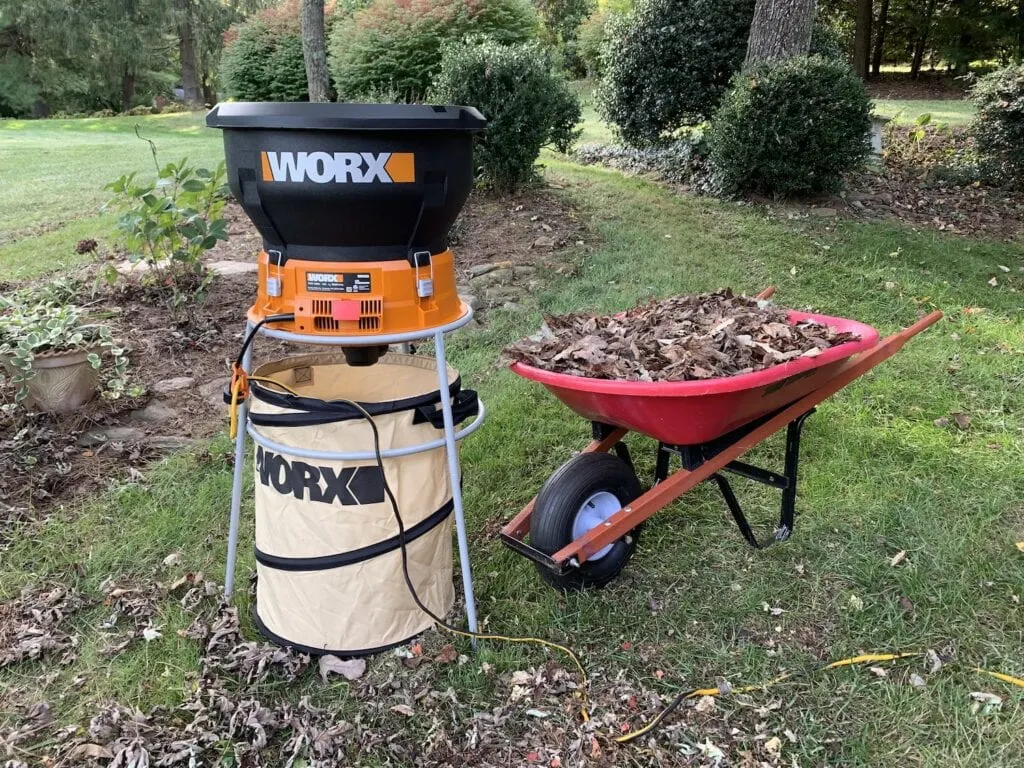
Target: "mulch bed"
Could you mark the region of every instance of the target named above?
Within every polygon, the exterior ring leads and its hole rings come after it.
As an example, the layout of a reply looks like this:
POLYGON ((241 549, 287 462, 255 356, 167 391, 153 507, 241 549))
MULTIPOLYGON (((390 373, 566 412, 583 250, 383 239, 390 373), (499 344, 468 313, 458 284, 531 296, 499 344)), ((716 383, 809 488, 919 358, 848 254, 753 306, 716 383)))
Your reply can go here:
POLYGON ((808 321, 790 324, 787 311, 751 297, 736 296, 727 288, 715 293, 674 297, 641 305, 622 313, 603 316, 579 314, 548 318, 541 333, 506 348, 506 356, 544 370, 591 378, 633 381, 685 381, 728 377, 761 370, 801 357, 815 357, 825 349, 859 338, 853 333, 836 331, 828 326, 808 321))

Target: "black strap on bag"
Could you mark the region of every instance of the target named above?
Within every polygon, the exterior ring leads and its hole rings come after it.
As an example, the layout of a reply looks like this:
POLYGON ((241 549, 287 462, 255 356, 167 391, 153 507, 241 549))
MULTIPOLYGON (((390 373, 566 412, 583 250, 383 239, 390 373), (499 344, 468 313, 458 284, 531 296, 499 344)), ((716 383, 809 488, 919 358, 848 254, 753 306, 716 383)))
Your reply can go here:
MULTIPOLYGON (((400 537, 396 535, 377 543, 344 553, 315 557, 285 557, 269 554, 255 548, 255 558, 259 564, 276 570, 298 572, 327 570, 357 564, 383 555, 399 549, 401 545, 400 537)), ((453 502, 450 498, 442 507, 405 532, 405 540, 407 545, 428 533, 450 516, 455 508, 453 502)))
MULTIPOLYGON (((291 413, 271 414, 251 412, 249 418, 253 425, 271 427, 303 427, 323 425, 364 418, 357 408, 346 402, 328 401, 278 392, 252 381, 251 388, 253 397, 273 406, 289 409, 291 413)), ((428 422, 437 429, 443 428, 443 413, 439 407, 441 400, 440 393, 436 391, 422 396, 387 401, 359 404, 373 417, 411 410, 415 411, 413 424, 428 422)), ((477 393, 472 390, 461 390, 461 378, 457 378, 449 387, 449 394, 452 399, 454 423, 458 423, 480 412, 477 393)))

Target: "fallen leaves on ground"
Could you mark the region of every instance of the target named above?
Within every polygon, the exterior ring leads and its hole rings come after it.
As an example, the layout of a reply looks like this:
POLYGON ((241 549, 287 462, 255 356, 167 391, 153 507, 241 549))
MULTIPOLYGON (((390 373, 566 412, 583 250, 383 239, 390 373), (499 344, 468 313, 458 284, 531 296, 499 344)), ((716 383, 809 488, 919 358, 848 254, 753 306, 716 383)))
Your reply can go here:
POLYGON ((547 318, 540 334, 507 347, 504 354, 509 358, 548 371, 592 378, 632 381, 678 381, 720 378, 758 371, 802 357, 815 357, 826 349, 859 338, 854 334, 835 330, 827 326, 807 321, 789 323, 787 310, 724 289, 714 293, 673 297, 641 305, 622 313, 604 316, 579 314, 547 318))
POLYGON ((73 660, 78 642, 78 637, 65 631, 63 626, 66 619, 80 608, 85 602, 78 592, 59 587, 25 587, 18 597, 0 604, 0 668, 16 662, 60 654, 60 662, 65 665, 73 660))

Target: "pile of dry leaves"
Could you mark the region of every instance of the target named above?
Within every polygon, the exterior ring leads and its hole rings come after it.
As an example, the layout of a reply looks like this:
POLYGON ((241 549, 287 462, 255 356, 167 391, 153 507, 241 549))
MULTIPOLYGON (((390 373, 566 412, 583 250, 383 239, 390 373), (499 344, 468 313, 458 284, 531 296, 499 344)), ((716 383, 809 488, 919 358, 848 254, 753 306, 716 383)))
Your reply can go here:
POLYGON ((77 637, 66 632, 64 626, 65 620, 82 606, 84 601, 78 593, 58 586, 53 588, 26 587, 18 598, 0 604, 0 668, 21 661, 38 659, 45 655, 61 655, 61 664, 73 661, 77 637))
POLYGON ((819 355, 823 350, 859 338, 853 333, 836 331, 828 326, 808 321, 790 324, 787 310, 770 305, 767 301, 735 295, 727 288, 715 293, 673 297, 639 306, 620 314, 605 316, 578 314, 547 318, 541 333, 506 348, 505 356, 540 369, 584 377, 633 381, 682 381, 728 377, 765 369, 794 359, 819 355))

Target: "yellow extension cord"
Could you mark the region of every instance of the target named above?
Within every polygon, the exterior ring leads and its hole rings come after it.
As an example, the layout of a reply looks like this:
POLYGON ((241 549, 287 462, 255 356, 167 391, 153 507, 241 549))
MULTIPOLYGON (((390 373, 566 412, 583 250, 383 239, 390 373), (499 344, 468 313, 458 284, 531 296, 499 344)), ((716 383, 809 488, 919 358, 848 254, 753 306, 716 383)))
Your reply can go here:
MULTIPOLYGON (((628 743, 655 730, 667 716, 683 701, 706 696, 714 697, 765 690, 779 683, 811 674, 851 666, 892 661, 923 656, 922 652, 908 651, 904 652, 863 654, 834 661, 804 672, 788 672, 759 684, 731 688, 725 691, 717 687, 695 689, 678 695, 661 712, 642 727, 614 738, 615 742, 622 744, 628 743)), ((581 699, 581 717, 584 723, 589 720, 588 703, 589 678, 583 665, 577 654, 568 647, 537 637, 516 637, 472 632, 458 629, 440 621, 439 626, 453 634, 473 639, 490 640, 537 645, 560 651, 572 660, 580 675, 581 683, 576 695, 581 699)), ((248 380, 275 386, 295 396, 301 396, 296 391, 281 382, 265 377, 243 375, 232 383, 229 428, 231 438, 237 435, 239 396, 248 380)), ((1024 680, 1007 674, 971 666, 973 672, 987 675, 1006 683, 1024 688, 1024 680)), ((357 403, 347 401, 363 413, 364 417, 372 421, 372 417, 357 403)))

